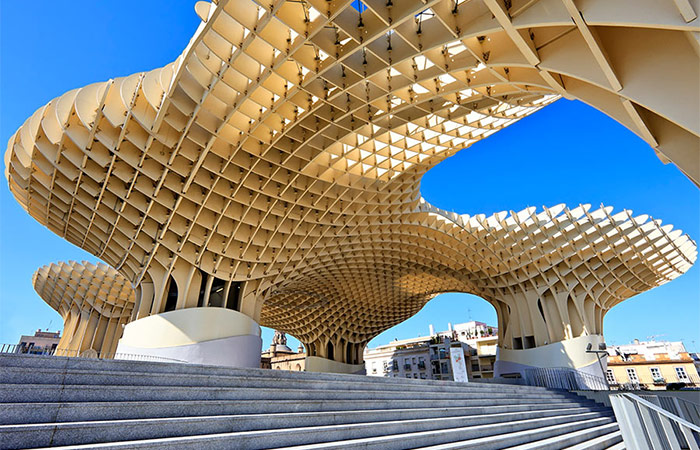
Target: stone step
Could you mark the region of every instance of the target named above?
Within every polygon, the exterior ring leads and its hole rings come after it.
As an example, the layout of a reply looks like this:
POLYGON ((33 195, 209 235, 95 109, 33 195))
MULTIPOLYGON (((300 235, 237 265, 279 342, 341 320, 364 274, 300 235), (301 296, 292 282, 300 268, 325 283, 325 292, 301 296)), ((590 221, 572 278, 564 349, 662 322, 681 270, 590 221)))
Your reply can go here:
POLYGON ((612 445, 620 441, 614 436, 610 436, 615 433, 619 433, 619 429, 616 423, 611 423, 603 425, 575 431, 570 433, 508 448, 507 450, 536 450, 544 448, 561 450, 571 448, 582 449, 599 450, 605 449, 610 445, 612 445), (594 441, 598 442, 597 446, 594 441), (600 443, 602 438, 602 444, 600 443))
POLYGON ((542 393, 547 391, 523 389, 519 386, 479 384, 475 383, 446 383, 438 384, 412 383, 408 384, 390 383, 378 383, 369 377, 362 377, 351 382, 344 380, 311 379, 299 377, 287 377, 283 378, 251 376, 190 374, 186 375, 170 373, 130 372, 125 371, 109 372, 94 369, 88 370, 45 368, 33 368, 29 370, 19 367, 0 367, 0 384, 70 385, 113 385, 136 386, 194 386, 213 387, 325 389, 342 386, 344 390, 358 390, 454 392, 467 392, 484 393, 489 392, 514 393, 542 393))
POLYGON ((169 363, 16 355, 0 355, 0 440, 2 448, 100 448, 106 446, 118 448, 250 449, 280 447, 339 449, 354 447, 385 450, 420 447, 493 449, 517 446, 518 450, 533 448, 595 450, 618 446, 619 432, 610 409, 567 392, 511 384, 469 383, 250 369, 169 363))
POLYGON ((376 390, 306 389, 272 389, 204 387, 172 386, 130 386, 108 385, 66 385, 60 386, 44 385, 4 384, 0 387, 0 403, 57 402, 122 401, 179 400, 267 400, 296 399, 301 401, 319 399, 330 401, 339 400, 386 399, 417 399, 428 400, 453 399, 489 401, 516 397, 521 399, 562 400, 573 400, 573 394, 550 392, 516 394, 496 392, 440 392, 422 391, 416 392, 376 390))
MULTIPOLYGON (((467 385, 477 388, 487 388, 494 385, 490 383, 457 383, 450 381, 412 379, 396 377, 368 377, 361 375, 327 373, 297 372, 252 368, 238 368, 193 364, 121 360, 80 358, 55 356, 0 354, 0 367, 43 368, 49 368, 65 370, 94 370, 112 373, 117 372, 165 373, 176 374, 182 376, 191 374, 213 376, 219 375, 284 379, 332 380, 347 382, 354 382, 369 378, 373 383, 411 385, 439 385, 454 384, 467 385)), ((511 386, 530 391, 547 391, 547 388, 506 384, 498 386, 511 386)))
POLYGON ((618 427, 616 423, 615 426, 610 428, 615 431, 586 441, 566 448, 563 450, 606 450, 623 443, 623 439, 618 427))
POLYGON ((104 402, 42 403, 8 403, 0 404, 0 425, 74 422, 101 420, 115 420, 226 415, 313 412, 347 412, 381 410, 420 410, 427 417, 431 415, 438 417, 442 414, 446 416, 489 414, 547 409, 564 409, 574 407, 598 407, 592 402, 571 402, 529 401, 515 398, 490 401, 436 400, 428 402, 421 400, 342 400, 331 402, 316 400, 300 402, 296 400, 277 400, 261 402, 253 400, 235 401, 222 401, 218 400, 196 401, 104 402))
POLYGON ((370 410, 351 412, 327 412, 271 414, 232 415, 173 418, 52 423, 29 425, 0 425, 0 440, 4 449, 13 449, 112 442, 239 432, 246 431, 353 424, 384 423, 392 425, 398 421, 411 421, 422 424, 426 420, 434 420, 437 426, 448 427, 500 423, 518 420, 551 417, 561 415, 571 415, 606 411, 601 407, 576 407, 563 409, 549 409, 473 415, 455 415, 456 411, 443 411, 431 408, 408 410, 370 410))
MULTIPOLYGON (((459 440, 475 439, 479 437, 488 436, 492 437, 491 441, 507 442, 502 436, 520 431, 527 431, 525 437, 539 437, 549 429, 558 426, 557 430, 560 434, 613 422, 611 418, 598 412, 511 421, 502 423, 462 426, 466 424, 454 418, 436 419, 408 420, 389 422, 332 426, 308 427, 181 437, 115 442, 108 444, 111 449, 159 449, 203 449, 212 450, 233 448, 245 450, 300 446, 304 448, 322 448, 345 449, 351 447, 388 450, 413 448, 459 440), (317 443, 324 442, 325 446, 317 443)), ((103 447, 99 444, 88 444, 54 448, 73 448, 78 449, 103 447)), ((478 447, 480 448, 503 448, 499 446, 478 447)))
POLYGON ((506 433, 500 436, 486 436, 469 440, 452 442, 420 448, 420 450, 454 450, 463 449, 500 450, 505 448, 509 450, 520 449, 544 449, 551 450, 564 448, 561 444, 567 440, 567 436, 582 436, 582 434, 593 430, 589 435, 596 437, 618 427, 613 418, 599 418, 597 419, 588 419, 576 422, 544 426, 539 428, 506 433))

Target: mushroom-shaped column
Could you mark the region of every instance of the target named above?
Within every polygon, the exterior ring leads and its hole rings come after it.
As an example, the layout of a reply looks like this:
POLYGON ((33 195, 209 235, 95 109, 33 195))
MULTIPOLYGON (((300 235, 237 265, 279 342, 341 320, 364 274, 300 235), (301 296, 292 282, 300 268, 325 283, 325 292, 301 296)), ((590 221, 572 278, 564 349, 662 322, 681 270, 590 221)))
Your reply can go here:
POLYGON ((238 282, 222 279, 208 274, 179 260, 174 264, 165 268, 154 261, 139 285, 135 320, 126 326, 118 347, 118 352, 168 358, 194 363, 239 367, 259 367, 262 347, 261 330, 256 320, 255 295, 249 291, 257 285, 256 281, 238 282))
POLYGON ((33 276, 33 285, 40 297, 64 318, 64 330, 56 351, 57 355, 71 356, 86 355, 97 355, 108 358, 113 357, 117 347, 117 343, 122 334, 124 325, 129 322, 134 305, 134 291, 130 283, 114 269, 102 263, 94 264, 84 261, 80 263, 71 261, 50 264, 39 268, 33 276))
POLYGON ((496 375, 522 373, 533 367, 567 367, 588 372, 602 377, 603 373, 596 354, 586 349, 598 350, 598 345, 603 342, 603 316, 615 305, 635 295, 672 280, 688 270, 697 258, 696 245, 687 235, 645 215, 634 217, 627 209, 613 215, 611 206, 591 211, 587 205, 572 209, 559 205, 537 214, 531 209, 492 221, 496 227, 493 233, 503 245, 498 245, 502 270, 499 274, 491 275, 486 283, 479 283, 483 296, 495 306, 499 315, 500 346, 495 369, 496 375))

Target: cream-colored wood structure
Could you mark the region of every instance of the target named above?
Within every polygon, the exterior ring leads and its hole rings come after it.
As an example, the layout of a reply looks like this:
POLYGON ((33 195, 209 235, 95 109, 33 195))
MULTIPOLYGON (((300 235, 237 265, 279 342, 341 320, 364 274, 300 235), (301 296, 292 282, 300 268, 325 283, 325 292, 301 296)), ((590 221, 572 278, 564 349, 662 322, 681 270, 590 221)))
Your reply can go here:
POLYGON ((134 319, 193 308, 223 307, 299 337, 321 369, 356 371, 363 347, 373 336, 417 312, 435 294, 447 291, 472 292, 490 301, 498 310, 503 349, 514 351, 601 333, 602 315, 615 303, 680 275, 695 261, 695 244, 679 232, 623 211, 554 208, 491 216, 458 216, 435 209, 420 199, 420 177, 433 165, 561 97, 579 99, 607 113, 648 142, 663 161, 673 161, 695 184, 700 181, 699 55, 697 5, 686 0, 611 1, 603 0, 450 0, 282 1, 222 0, 195 5, 202 22, 182 56, 163 68, 70 91, 37 111, 10 140, 6 156, 6 175, 16 200, 35 218, 57 234, 108 262, 137 286, 134 319))
POLYGON ((64 329, 55 354, 60 355, 75 356, 94 353, 104 357, 112 357, 122 336, 123 326, 130 321, 135 299, 134 291, 129 281, 114 269, 102 263, 94 264, 84 261, 80 263, 71 261, 50 264, 40 268, 33 274, 33 285, 40 297, 61 315, 64 321, 64 329))

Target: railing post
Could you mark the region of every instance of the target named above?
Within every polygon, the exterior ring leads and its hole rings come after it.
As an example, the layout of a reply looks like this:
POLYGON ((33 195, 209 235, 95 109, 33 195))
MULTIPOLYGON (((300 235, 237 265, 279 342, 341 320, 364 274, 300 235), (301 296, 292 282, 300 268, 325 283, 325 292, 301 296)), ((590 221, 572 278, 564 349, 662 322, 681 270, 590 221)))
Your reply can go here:
POLYGON ((644 425, 633 401, 629 399, 623 394, 614 394, 609 397, 626 447, 631 449, 640 450, 654 450, 649 444, 644 429, 644 425))
POLYGON ((696 439, 691 430, 686 427, 682 426, 679 426, 681 432, 686 441, 690 450, 700 450, 700 449, 696 440, 696 439))
POLYGON ((644 450, 667 448, 678 450, 682 448, 688 448, 692 450, 699 450, 697 438, 700 434, 700 427, 669 411, 662 407, 658 397, 644 398, 628 393, 610 395, 610 399, 625 443, 628 448, 644 450), (678 426, 681 434, 677 434, 673 423, 678 426))
POLYGON ((674 396, 670 397, 670 398, 677 412, 678 416, 685 420, 691 421, 686 415, 677 397, 674 396))
POLYGON ((670 420, 665 416, 658 414, 656 414, 661 424, 664 434, 667 439, 668 443, 672 450, 681 450, 680 444, 671 424, 670 420))
MULTIPOLYGON (((659 414, 654 411, 640 405, 639 404, 638 409, 644 423, 646 431, 654 449, 658 448, 660 449, 664 448, 661 439, 662 431, 665 436, 668 444, 671 448, 671 450, 681 450, 680 445, 677 440, 670 423, 666 417, 659 414), (654 420, 654 416, 658 419, 661 425, 661 430, 654 420)), ((656 397, 646 400, 660 407, 660 403, 656 397)))

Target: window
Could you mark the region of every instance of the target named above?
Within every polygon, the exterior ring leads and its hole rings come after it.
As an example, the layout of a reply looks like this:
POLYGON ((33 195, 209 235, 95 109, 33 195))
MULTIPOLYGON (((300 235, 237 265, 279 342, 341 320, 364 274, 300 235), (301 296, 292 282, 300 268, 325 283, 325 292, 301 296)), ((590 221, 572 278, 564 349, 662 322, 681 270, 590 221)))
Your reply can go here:
POLYGON ((663 382, 664 380, 658 367, 651 367, 650 370, 652 378, 654 382, 663 382))
POLYGON ((410 358, 404 358, 404 370, 411 370, 411 363, 410 358))
POLYGON ((229 283, 229 289, 227 298, 226 303, 226 308, 229 309, 239 311, 240 301, 240 294, 243 282, 233 282, 233 281, 229 283))
POLYGON ((637 375, 636 370, 635 368, 628 368, 626 369, 629 380, 632 383, 638 383, 639 381, 639 379, 637 375))
POLYGON ((178 297, 178 291, 177 284, 172 275, 169 277, 168 290, 166 299, 166 303, 164 308, 164 312, 168 312, 176 309, 178 297))
POLYGON ((679 381, 687 383, 691 381, 690 380, 686 372, 684 367, 676 367, 675 370, 679 381))
POLYGON ((411 378, 411 374, 408 373, 406 374, 405 375, 406 378, 411 378))
POLYGON ((418 378, 418 374, 417 373, 413 373, 413 378, 416 379, 418 378))
POLYGON ((606 379, 609 384, 617 384, 617 382, 615 378, 614 373, 612 369, 607 369, 606 372, 606 379))
POLYGON ((224 297, 226 281, 217 277, 213 277, 212 283, 209 295, 209 299, 208 306, 219 307, 225 307, 224 297))
POLYGON ((535 340, 534 336, 525 336, 524 338, 524 342, 523 344, 525 349, 533 348, 537 346, 535 344, 535 340))
POLYGON ((443 348, 440 348, 439 351, 439 358, 442 359, 447 359, 446 352, 447 351, 443 348))
MULTIPOLYGON (((207 273, 200 270, 201 277, 200 288, 198 296, 198 301, 197 306, 201 307, 208 306, 204 304, 204 299, 206 290, 207 280, 208 276, 207 273)), ((175 295, 177 298, 177 286, 175 286, 175 295)), ((171 276, 172 283, 174 284, 176 283, 171 276)))
POLYGON ((420 379, 426 379, 426 375, 425 373, 421 373, 420 375, 420 379))
POLYGON ((513 338, 513 349, 520 350, 518 349, 523 349, 523 344, 521 336, 516 338, 513 338))
POLYGON ((448 374, 449 372, 448 364, 446 362, 442 362, 441 365, 441 373, 444 374, 448 374))
POLYGON ((398 365, 398 361, 396 360, 392 360, 392 368, 394 372, 397 372, 399 369, 398 365))

